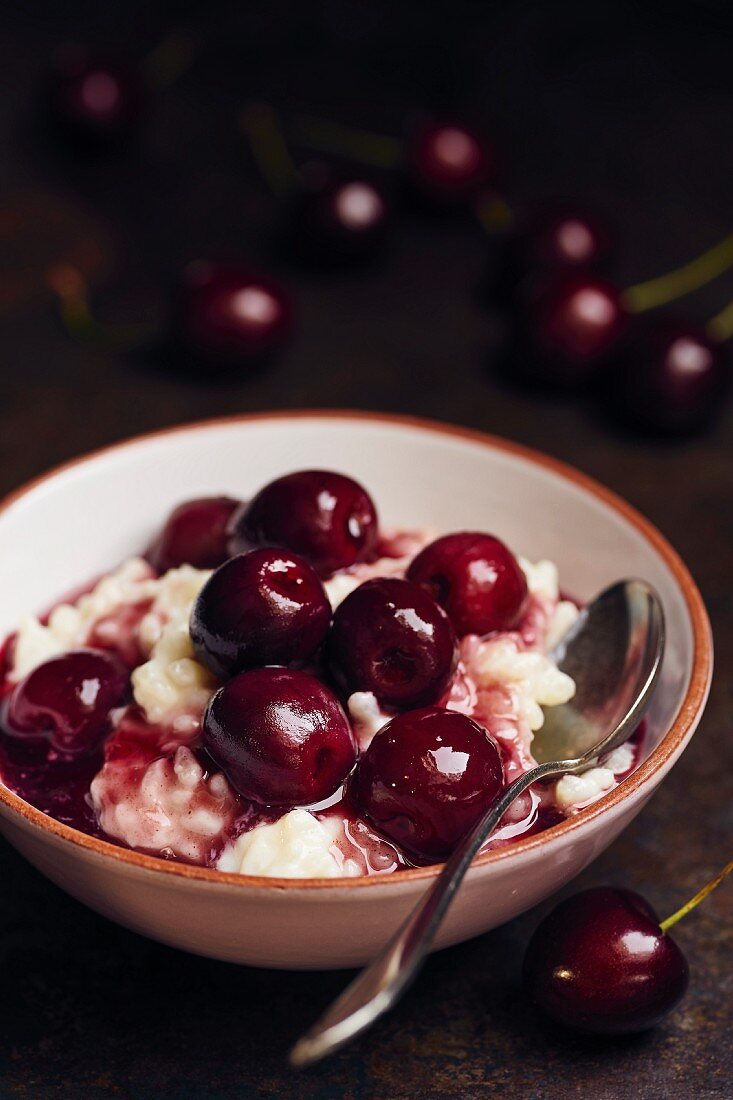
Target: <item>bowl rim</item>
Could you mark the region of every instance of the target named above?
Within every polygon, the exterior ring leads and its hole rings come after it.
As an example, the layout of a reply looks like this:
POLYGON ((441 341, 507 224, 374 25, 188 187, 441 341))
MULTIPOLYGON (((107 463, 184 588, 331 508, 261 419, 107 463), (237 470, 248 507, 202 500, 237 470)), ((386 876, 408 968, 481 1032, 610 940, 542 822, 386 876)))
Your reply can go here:
MULTIPOLYGON (((475 858, 473 867, 482 867, 521 857, 561 837, 582 829, 635 793, 675 755, 699 720, 710 689, 713 659, 712 632, 701 593, 682 559, 656 527, 631 505, 601 483, 560 460, 529 447, 479 430, 410 415, 341 408, 303 408, 291 410, 268 410, 202 419, 141 433, 85 453, 57 465, 7 494, 0 502, 0 516, 43 483, 84 464, 160 438, 258 422, 317 419, 345 422, 358 420, 463 440, 528 461, 587 491, 633 526, 666 563, 680 588, 690 617, 693 635, 692 665, 687 690, 669 730, 642 765, 603 797, 558 824, 475 858)), ((404 883, 435 878, 443 864, 403 869, 382 875, 324 878, 284 878, 238 874, 162 859, 89 835, 60 822, 25 802, 0 781, 0 803, 43 831, 104 858, 108 857, 138 869, 221 886, 303 891, 354 888, 382 889, 404 883)))

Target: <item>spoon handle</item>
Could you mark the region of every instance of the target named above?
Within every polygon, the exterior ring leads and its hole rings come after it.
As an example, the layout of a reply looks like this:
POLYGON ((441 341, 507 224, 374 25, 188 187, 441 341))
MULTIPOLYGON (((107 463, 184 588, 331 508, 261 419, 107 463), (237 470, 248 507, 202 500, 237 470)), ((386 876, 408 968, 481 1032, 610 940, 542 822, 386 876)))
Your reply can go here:
POLYGON ((350 984, 324 1014, 295 1045, 290 1054, 290 1062, 295 1065, 308 1065, 329 1054, 366 1029, 392 1006, 416 976, 428 952, 437 931, 472 861, 514 800, 537 780, 566 773, 575 761, 555 762, 538 765, 514 781, 452 853, 436 880, 383 950, 350 984))

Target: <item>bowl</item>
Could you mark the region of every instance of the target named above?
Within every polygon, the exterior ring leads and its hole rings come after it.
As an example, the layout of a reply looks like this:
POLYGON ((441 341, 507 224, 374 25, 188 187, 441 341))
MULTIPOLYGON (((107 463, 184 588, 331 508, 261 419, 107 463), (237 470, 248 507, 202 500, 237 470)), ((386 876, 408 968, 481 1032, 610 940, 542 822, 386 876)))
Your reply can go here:
MULTIPOLYGON (((302 467, 329 467, 348 473, 368 485, 387 524, 452 530, 479 527, 496 533, 529 559, 554 559, 566 588, 583 599, 623 575, 637 575, 654 584, 664 604, 669 635, 660 682, 649 712, 646 757, 636 771, 600 800, 557 826, 477 858, 437 937, 437 949, 459 942, 506 922, 567 883, 611 843, 642 808, 683 751, 700 720, 713 670, 710 628, 701 597, 687 569, 665 539, 627 503, 572 468, 508 442, 455 427, 399 417, 352 412, 297 412, 235 417, 155 432, 105 449, 62 466, 16 491, 0 507, 0 570, 8 579, 0 609, 0 635, 10 632, 24 612, 46 608, 75 585, 106 570, 146 545, 172 505, 186 498, 215 493, 245 497, 274 476, 302 467)), ((436 867, 405 870, 381 877, 303 880, 240 876, 161 860, 87 836, 42 814, 0 784, 0 832, 38 869, 74 897, 138 933, 188 951, 248 965, 304 969, 349 967, 363 964, 376 953, 436 875, 436 867)))

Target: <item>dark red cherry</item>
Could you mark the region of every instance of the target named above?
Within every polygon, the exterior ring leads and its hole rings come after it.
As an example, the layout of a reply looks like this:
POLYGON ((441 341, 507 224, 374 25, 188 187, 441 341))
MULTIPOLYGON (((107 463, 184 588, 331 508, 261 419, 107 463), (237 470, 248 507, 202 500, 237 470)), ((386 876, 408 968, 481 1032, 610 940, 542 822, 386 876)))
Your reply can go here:
POLYGON ((586 381, 618 342, 626 329, 628 318, 619 290, 609 282, 593 275, 579 273, 550 279, 528 294, 518 319, 519 352, 524 358, 523 368, 529 374, 548 382, 564 385, 586 381))
POLYGON ((495 153, 487 138, 480 131, 456 121, 437 121, 433 120, 419 127, 408 142, 406 150, 406 165, 409 178, 416 190, 431 203, 447 206, 461 205, 471 200, 481 188, 494 181, 496 174, 495 153))
MULTIPOLYGON (((648 321, 630 344, 620 372, 621 410, 626 420, 637 426, 667 435, 684 435, 703 428, 711 422, 722 407, 730 388, 730 364, 723 348, 709 338, 701 327, 671 317, 648 321)), ((618 386, 618 381, 611 378, 609 383, 618 386)))
POLYGON ((44 742, 57 752, 73 755, 80 755, 95 748, 110 728, 109 712, 126 701, 129 690, 129 679, 126 670, 109 652, 82 648, 50 659, 33 670, 15 686, 8 700, 3 725, 8 736, 40 745, 44 742))
POLYGON ((351 566, 370 557, 376 547, 378 536, 377 514, 371 498, 364 488, 349 477, 325 470, 305 470, 286 475, 269 483, 234 516, 231 549, 236 553, 254 546, 282 546, 302 555, 322 577, 328 577, 337 570, 351 566))
POLYGON ((307 165, 302 174, 302 187, 295 205, 291 232, 296 249, 305 259, 320 264, 329 264, 367 259, 377 253, 385 242, 390 218, 390 204, 383 189, 365 176, 337 174, 322 164, 307 165))
POLYGON ((175 321, 176 335, 187 350, 204 359, 231 366, 245 365, 258 362, 283 347, 292 334, 294 323, 293 308, 287 293, 273 280, 242 263, 199 260, 188 265, 183 272, 179 289, 175 321))
POLYGON ((268 548, 256 550, 231 558, 216 570, 200 591, 192 609, 190 632, 197 655, 217 676, 224 677, 258 665, 285 665, 302 662, 314 653, 325 637, 331 618, 331 606, 322 584, 317 575, 304 559, 286 550, 268 548))
POLYGON ((398 715, 378 732, 358 764, 353 779, 353 792, 359 806, 376 828, 414 857, 423 860, 437 860, 447 855, 485 812, 502 790, 504 782, 499 750, 485 729, 466 716, 452 711, 429 707, 398 715))
POLYGON ((301 671, 269 667, 244 672, 231 680, 214 695, 206 711, 203 728, 204 745, 238 792, 253 800, 268 805, 300 805, 317 803, 335 792, 351 770, 356 760, 356 745, 349 722, 335 695, 319 680, 301 671))
POLYGON ((50 95, 51 107, 56 121, 73 136, 94 143, 105 143, 123 138, 140 119, 145 98, 142 80, 136 71, 115 60, 95 55, 83 45, 69 45, 62 48, 57 55, 51 80, 50 95))
POLYGON ((511 629, 518 625, 527 600, 528 591, 526 578, 515 557, 501 541, 493 536, 475 532, 461 532, 441 537, 423 549, 410 564, 407 575, 408 579, 428 589, 447 612, 458 635, 474 634, 485 635, 494 631, 511 629))
POLYGON ((218 567, 228 558, 229 522, 240 502, 226 496, 199 498, 184 502, 173 510, 146 555, 147 559, 156 571, 162 573, 187 563, 199 569, 212 569, 218 567))
POLYGON ((404 708, 435 702, 446 691, 456 664, 456 639, 448 617, 426 590, 406 580, 387 578, 379 578, 365 582, 349 594, 337 608, 327 642, 327 660, 336 680, 349 692, 372 691, 381 704, 404 708))
POLYGON ((688 965, 679 947, 669 935, 661 931, 655 912, 643 898, 630 890, 602 887, 585 890, 558 905, 539 926, 531 939, 524 961, 524 980, 531 999, 552 1018, 567 1026, 585 1031, 620 1034, 645 1030, 660 1021, 680 1000, 688 985, 688 965))

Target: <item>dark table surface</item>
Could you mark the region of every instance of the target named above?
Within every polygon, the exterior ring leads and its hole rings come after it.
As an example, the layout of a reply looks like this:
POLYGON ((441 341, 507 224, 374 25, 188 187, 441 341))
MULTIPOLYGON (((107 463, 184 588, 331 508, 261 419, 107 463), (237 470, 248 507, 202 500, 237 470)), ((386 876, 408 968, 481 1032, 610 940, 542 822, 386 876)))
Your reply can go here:
MULTIPOLYGON (((499 433, 565 459, 611 486, 649 516, 680 550, 700 584, 713 622, 719 662, 710 703, 696 738, 652 802, 618 841, 572 887, 611 882, 642 891, 663 915, 673 910, 730 858, 733 607, 733 409, 707 436, 675 446, 635 439, 613 431, 580 402, 527 395, 498 383, 491 368, 501 341, 500 321, 478 305, 475 290, 491 245, 470 222, 401 218, 393 249, 380 268, 344 277, 308 275, 271 256, 276 204, 255 174, 235 122, 242 104, 252 96, 393 132, 413 107, 471 109, 491 125, 506 159, 505 190, 519 199, 574 193, 603 206, 618 227, 615 275, 625 286, 658 273, 708 248, 732 228, 731 27, 724 4, 574 3, 460 4, 359 3, 211 5, 23 2, 5 5, 0 56, 3 85, 2 229, 0 419, 0 487, 8 490, 63 459, 139 431, 221 413, 302 406, 350 406, 430 416, 499 433), (301 319, 299 339, 277 363, 254 378, 183 380, 168 353, 123 354, 68 338, 41 286, 44 268, 73 254, 86 257, 101 308, 113 320, 155 321, 166 281, 182 262, 201 253, 251 256, 280 274, 297 298, 301 319), (140 55, 189 18, 203 53, 177 84, 159 97, 137 144, 100 162, 82 162, 57 145, 39 122, 33 101, 50 49, 69 35, 121 45, 140 55)), ((295 974, 242 969, 181 954, 125 932, 64 896, 4 844, 0 848, 0 1095, 35 1097, 446 1097, 730 1097, 733 1093, 731 1050, 731 890, 722 887, 677 933, 693 972, 689 995, 667 1023, 640 1037, 607 1041, 567 1036, 536 1017, 518 990, 522 947, 549 903, 494 932, 432 958, 416 988, 372 1033, 321 1067, 298 1075, 284 1065, 286 1047, 345 982, 341 973, 295 974)), ((733 273, 689 300, 690 314, 706 320, 733 296, 733 273)))

